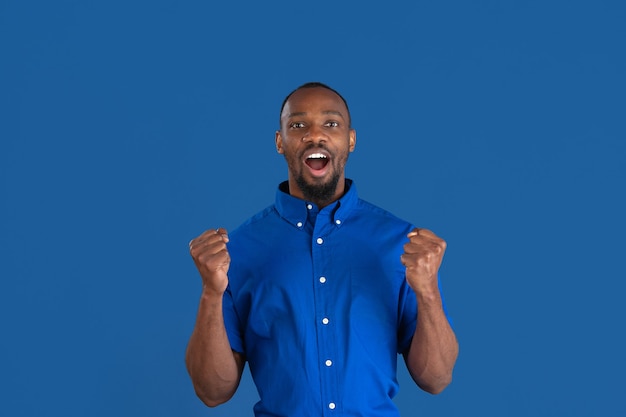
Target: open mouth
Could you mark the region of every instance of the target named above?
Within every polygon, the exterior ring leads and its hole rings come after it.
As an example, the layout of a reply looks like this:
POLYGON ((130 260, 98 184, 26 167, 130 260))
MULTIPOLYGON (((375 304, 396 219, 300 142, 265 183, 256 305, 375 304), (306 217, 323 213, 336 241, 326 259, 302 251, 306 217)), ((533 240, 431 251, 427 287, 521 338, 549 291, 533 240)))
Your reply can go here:
POLYGON ((327 165, 330 159, 324 154, 320 153, 313 153, 308 155, 305 161, 306 165, 310 167, 314 171, 320 171, 324 169, 327 165))

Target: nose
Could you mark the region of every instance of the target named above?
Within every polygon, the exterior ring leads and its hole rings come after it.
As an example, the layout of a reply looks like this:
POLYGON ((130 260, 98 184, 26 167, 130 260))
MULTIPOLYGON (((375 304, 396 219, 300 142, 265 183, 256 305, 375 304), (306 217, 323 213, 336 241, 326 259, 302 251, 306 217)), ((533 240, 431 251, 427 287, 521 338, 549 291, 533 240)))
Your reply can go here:
POLYGON ((309 141, 314 143, 327 142, 328 138, 322 127, 316 125, 312 125, 304 134, 302 138, 302 142, 309 141))

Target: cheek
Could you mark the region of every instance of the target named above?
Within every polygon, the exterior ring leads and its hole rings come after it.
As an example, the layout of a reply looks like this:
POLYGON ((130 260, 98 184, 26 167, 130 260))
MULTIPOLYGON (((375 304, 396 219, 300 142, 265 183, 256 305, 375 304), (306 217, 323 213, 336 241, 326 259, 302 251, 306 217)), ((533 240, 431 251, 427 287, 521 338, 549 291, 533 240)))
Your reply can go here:
POLYGON ((294 153, 293 152, 289 152, 289 150, 284 150, 283 155, 285 159, 288 166, 289 170, 294 171, 300 170, 299 166, 298 159, 294 153))
POLYGON ((337 151, 335 161, 336 159, 337 164, 345 164, 348 158, 350 152, 350 148, 346 147, 341 149, 337 151))

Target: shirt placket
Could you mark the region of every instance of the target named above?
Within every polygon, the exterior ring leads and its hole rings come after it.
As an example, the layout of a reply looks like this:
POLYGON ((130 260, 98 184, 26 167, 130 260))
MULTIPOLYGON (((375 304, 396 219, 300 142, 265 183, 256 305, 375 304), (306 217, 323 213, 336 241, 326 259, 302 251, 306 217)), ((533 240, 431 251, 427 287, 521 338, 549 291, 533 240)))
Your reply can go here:
POLYGON ((332 291, 334 278, 329 268, 329 261, 332 250, 332 237, 328 214, 322 212, 317 217, 316 223, 312 236, 312 251, 315 304, 315 318, 317 337, 318 364, 320 372, 320 379, 322 398, 323 416, 335 416, 339 415, 340 400, 337 385, 337 366, 339 358, 337 356, 335 338, 336 338, 331 307, 333 303, 333 296, 332 291))

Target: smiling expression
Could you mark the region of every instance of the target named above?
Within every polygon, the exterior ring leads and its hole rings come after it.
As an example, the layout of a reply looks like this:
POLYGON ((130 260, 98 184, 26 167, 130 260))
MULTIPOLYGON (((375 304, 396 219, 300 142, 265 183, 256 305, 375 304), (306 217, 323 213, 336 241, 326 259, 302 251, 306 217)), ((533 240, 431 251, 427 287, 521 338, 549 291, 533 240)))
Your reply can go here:
POLYGON ((281 114, 281 130, 276 132, 276 145, 278 152, 284 155, 288 166, 290 195, 311 201, 322 207, 331 203, 343 195, 345 186, 345 166, 349 155, 354 149, 356 142, 356 133, 350 126, 348 111, 342 99, 332 91, 322 87, 301 88, 290 96, 285 105, 281 114))

